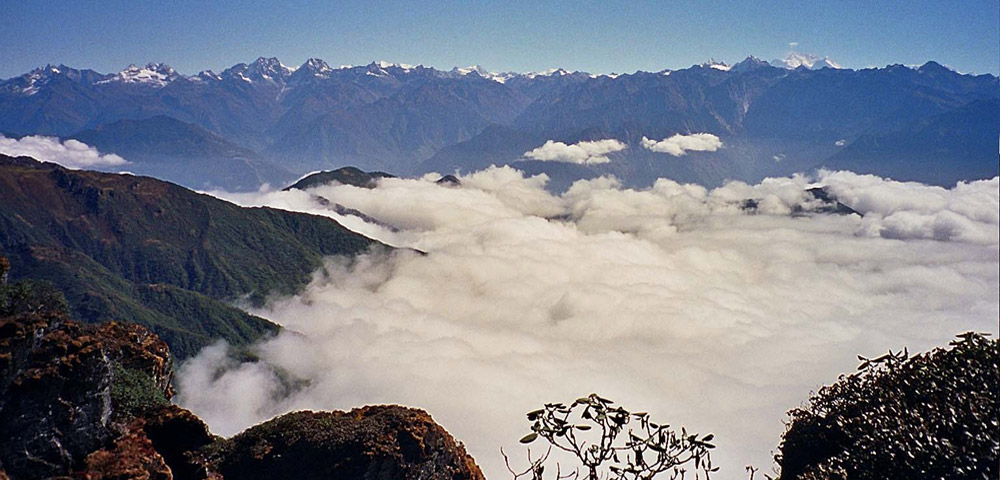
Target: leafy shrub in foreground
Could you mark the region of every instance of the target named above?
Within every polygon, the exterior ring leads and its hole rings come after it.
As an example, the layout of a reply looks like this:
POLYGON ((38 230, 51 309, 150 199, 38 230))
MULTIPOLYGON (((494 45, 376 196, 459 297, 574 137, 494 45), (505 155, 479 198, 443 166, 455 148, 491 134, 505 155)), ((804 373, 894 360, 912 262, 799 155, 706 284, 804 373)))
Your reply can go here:
POLYGON ((630 412, 595 393, 578 399, 568 406, 561 403, 551 403, 527 414, 532 432, 522 438, 520 443, 529 444, 542 437, 549 444, 545 453, 534 459, 528 454, 529 467, 519 472, 512 468, 508 457, 504 454, 508 469, 515 478, 544 479, 545 465, 553 448, 569 453, 580 463, 580 468, 564 471, 557 463, 553 479, 580 479, 648 480, 662 474, 671 479, 682 479, 689 468, 706 478, 719 468, 712 466, 710 455, 712 435, 701 436, 682 429, 679 434, 667 425, 653 422, 645 412, 630 412))
POLYGON ((874 359, 859 357, 862 363, 856 373, 841 376, 835 384, 823 388, 812 396, 806 406, 789 412, 790 419, 776 458, 783 480, 856 479, 997 479, 1000 424, 998 413, 1000 398, 1000 342, 988 339, 985 334, 965 333, 949 344, 951 348, 939 348, 910 358, 906 352, 890 353, 874 359))

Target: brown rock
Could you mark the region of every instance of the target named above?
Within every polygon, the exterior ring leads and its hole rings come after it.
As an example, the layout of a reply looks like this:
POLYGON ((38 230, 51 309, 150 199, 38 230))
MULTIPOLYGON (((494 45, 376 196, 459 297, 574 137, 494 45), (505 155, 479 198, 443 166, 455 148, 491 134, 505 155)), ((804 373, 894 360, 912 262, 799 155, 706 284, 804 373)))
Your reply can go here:
POLYGON ((246 480, 282 478, 312 479, 375 480, 391 479, 410 480, 446 479, 453 480, 484 480, 481 471, 462 446, 424 411, 397 406, 373 406, 356 409, 349 412, 317 412, 305 411, 290 413, 251 428, 236 436, 205 449, 205 463, 225 478, 246 480))
POLYGON ((152 442, 148 439, 138 422, 130 427, 129 431, 115 440, 110 448, 98 450, 88 455, 85 462, 86 470, 76 474, 88 480, 170 480, 174 478, 164 459, 155 449, 152 442))
POLYGON ((167 345, 140 326, 111 323, 100 325, 83 325, 67 320, 61 314, 43 313, 0 318, 0 440, 0 466, 13 478, 42 478, 63 475, 83 467, 84 459, 92 452, 107 447, 110 442, 119 437, 136 413, 157 403, 165 403, 173 393, 170 386, 172 367, 167 345))
POLYGON ((142 429, 157 451, 171 468, 175 479, 182 480, 206 479, 211 477, 205 466, 193 453, 221 439, 211 434, 206 424, 191 412, 175 405, 168 405, 146 413, 142 429))

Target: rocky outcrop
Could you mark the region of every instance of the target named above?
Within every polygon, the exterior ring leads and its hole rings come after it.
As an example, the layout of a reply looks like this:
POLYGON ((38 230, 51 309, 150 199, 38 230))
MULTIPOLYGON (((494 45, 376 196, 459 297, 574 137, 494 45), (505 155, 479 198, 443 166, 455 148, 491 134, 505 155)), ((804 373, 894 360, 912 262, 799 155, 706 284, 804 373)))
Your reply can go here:
MULTIPOLYGON (((0 480, 69 477, 93 480, 203 480, 273 478, 320 479, 422 480, 426 479, 483 480, 482 474, 463 446, 422 411, 398 406, 365 407, 346 412, 294 412, 266 422, 227 440, 212 435, 205 423, 189 411, 168 403, 172 395, 172 362, 167 344, 140 325, 115 323, 97 325, 81 324, 69 320, 63 312, 45 308, 6 314, 0 311, 0 480)), ((0 299, 25 290, 15 286, 0 286, 0 299)))
POLYGON ((313 479, 371 480, 394 479, 419 480, 438 479, 461 480, 484 480, 481 471, 462 446, 424 411, 397 406, 373 406, 355 409, 349 412, 316 412, 306 411, 290 413, 251 428, 230 439, 222 441, 206 449, 206 464, 226 478, 252 479, 295 478, 304 480, 313 479))
POLYGON ((170 383, 172 368, 166 344, 140 326, 111 323, 100 325, 83 325, 68 321, 58 313, 22 315, 0 319, 0 439, 0 466, 13 478, 37 478, 64 475, 83 467, 88 455, 105 447, 125 432, 125 424, 153 406, 166 403, 172 394, 170 383))

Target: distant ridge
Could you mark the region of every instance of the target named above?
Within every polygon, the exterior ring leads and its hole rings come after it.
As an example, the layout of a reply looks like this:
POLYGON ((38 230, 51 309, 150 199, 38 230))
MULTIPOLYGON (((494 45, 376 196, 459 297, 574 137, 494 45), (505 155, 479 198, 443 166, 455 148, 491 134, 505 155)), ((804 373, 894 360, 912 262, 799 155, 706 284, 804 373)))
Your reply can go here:
MULTIPOLYGON (((495 72, 476 65, 448 70, 378 61, 366 65, 335 67, 316 57, 295 68, 269 57, 235 65, 219 73, 204 71, 189 77, 162 63, 131 66, 113 75, 52 65, 0 82, 0 130, 16 136, 28 134, 86 138, 113 152, 129 150, 139 171, 198 189, 253 190, 265 184, 285 185, 304 173, 353 165, 363 170, 415 175, 433 171, 447 175, 481 166, 523 163, 522 154, 551 140, 565 143, 612 138, 629 145, 612 163, 571 168, 551 162, 531 166, 533 171, 561 177, 556 186, 599 175, 614 175, 630 186, 643 186, 663 177, 713 186, 729 179, 751 181, 815 169, 862 137, 906 132, 940 114, 975 115, 966 105, 1000 98, 1000 80, 994 75, 963 75, 933 61, 918 67, 899 65, 855 70, 842 68, 829 58, 796 53, 774 64, 752 56, 734 64, 714 60, 684 69, 597 75, 558 68, 532 73, 495 72), (719 137, 723 147, 710 154, 699 153, 677 157, 645 150, 641 138, 657 139, 705 132, 719 137), (134 141, 121 132, 134 131, 134 141)), ((934 164, 934 157, 955 158, 968 150, 950 137, 936 137, 931 146, 915 151, 917 168, 904 169, 901 179, 934 182, 939 178, 974 178, 996 160, 979 154, 962 165, 934 164), (950 171, 945 177, 925 176, 928 163, 950 171)), ((996 143, 996 135, 963 136, 976 153, 996 143)))
POLYGON ((229 301, 259 302, 271 294, 293 294, 307 283, 325 255, 358 255, 379 243, 348 230, 328 218, 267 208, 245 208, 148 177, 70 170, 24 157, 16 158, 0 155, 0 254, 9 257, 15 277, 50 281, 63 291, 73 307, 73 316, 86 322, 97 322, 124 317, 149 328, 165 339, 181 359, 222 338, 235 345, 245 345, 278 329, 276 325, 228 305, 229 301))

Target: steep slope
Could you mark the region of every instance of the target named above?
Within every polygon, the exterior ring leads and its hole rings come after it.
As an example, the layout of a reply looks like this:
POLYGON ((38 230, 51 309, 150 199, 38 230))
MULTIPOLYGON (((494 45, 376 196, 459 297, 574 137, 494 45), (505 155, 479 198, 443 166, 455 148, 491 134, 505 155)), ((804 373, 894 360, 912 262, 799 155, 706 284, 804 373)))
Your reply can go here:
POLYGON ((542 134, 523 131, 510 127, 498 125, 490 125, 470 140, 442 148, 432 157, 421 163, 418 172, 428 172, 451 173, 457 171, 470 172, 479 170, 492 165, 501 165, 508 164, 520 158, 523 153, 543 144, 546 140, 542 134))
POLYGON ((243 345, 276 328, 272 324, 222 303, 243 298, 258 302, 270 294, 291 294, 305 284, 326 255, 357 255, 378 243, 347 230, 330 219, 266 208, 244 208, 152 178, 69 170, 29 159, 0 156, 0 249, 11 257, 16 277, 49 279, 67 294, 76 317, 93 322, 122 315, 144 324, 165 337, 182 357, 219 337, 243 345))
POLYGON ((816 71, 801 69, 793 71, 761 95, 749 108, 745 122, 747 133, 755 137, 832 142, 868 133, 879 134, 899 129, 911 123, 964 105, 975 99, 1000 98, 1000 83, 991 75, 960 75, 951 71, 941 72, 929 64, 917 69, 896 65, 882 69, 848 70, 823 69, 816 71))
POLYGON ((846 169, 862 173, 870 173, 905 181, 918 181, 950 186, 961 180, 991 178, 1000 174, 1000 165, 997 161, 997 138, 1000 133, 1000 99, 976 100, 951 111, 917 121, 900 130, 884 134, 865 134, 823 163, 827 168, 846 169), (993 162, 981 161, 992 158, 993 162))
POLYGON ((466 79, 428 78, 403 85, 390 96, 365 105, 331 112, 297 128, 291 129, 268 150, 269 155, 285 159, 286 164, 305 170, 350 164, 366 169, 379 169, 410 173, 422 161, 444 147, 470 139, 491 123, 511 122, 528 101, 500 83, 480 78, 466 79))
POLYGON ((193 188, 205 189, 220 188, 230 191, 256 190, 263 183, 284 184, 295 177, 292 173, 265 160, 255 152, 232 143, 222 137, 194 124, 186 123, 164 115, 160 115, 140 120, 122 120, 73 134, 73 138, 95 147, 104 152, 115 153, 127 159, 130 163, 126 168, 133 173, 152 176, 193 188))

